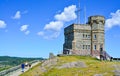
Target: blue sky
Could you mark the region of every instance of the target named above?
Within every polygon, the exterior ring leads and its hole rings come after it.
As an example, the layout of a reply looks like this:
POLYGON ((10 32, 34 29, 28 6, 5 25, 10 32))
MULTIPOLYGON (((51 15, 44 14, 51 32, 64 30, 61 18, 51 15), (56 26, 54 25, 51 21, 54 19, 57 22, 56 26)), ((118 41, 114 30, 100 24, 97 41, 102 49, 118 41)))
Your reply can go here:
MULTIPOLYGON (((11 56, 26 57, 47 57, 49 56, 49 52, 53 52, 54 54, 61 53, 62 51, 64 40, 64 27, 65 27, 73 23, 76 23, 77 16, 76 14, 76 10, 78 6, 78 0, 0 0, 0 56, 7 55, 11 56)), ((86 9, 86 17, 88 17, 94 15, 101 15, 105 16, 106 20, 105 30, 105 49, 111 56, 116 57, 120 57, 120 45, 119 47, 120 39, 120 1, 118 0, 80 0, 80 6, 81 10, 80 15, 80 19, 81 23, 84 23, 84 6, 86 9)))

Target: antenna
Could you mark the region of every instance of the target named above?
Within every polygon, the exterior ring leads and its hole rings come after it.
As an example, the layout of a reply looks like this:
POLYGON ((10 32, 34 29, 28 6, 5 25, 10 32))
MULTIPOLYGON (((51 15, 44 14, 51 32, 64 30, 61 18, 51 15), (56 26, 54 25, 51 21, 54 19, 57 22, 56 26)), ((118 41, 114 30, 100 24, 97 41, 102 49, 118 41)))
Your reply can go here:
POLYGON ((86 25, 86 7, 84 5, 84 19, 86 25))
POLYGON ((78 16, 77 19, 77 24, 80 24, 80 0, 78 0, 78 4, 77 15, 78 16))

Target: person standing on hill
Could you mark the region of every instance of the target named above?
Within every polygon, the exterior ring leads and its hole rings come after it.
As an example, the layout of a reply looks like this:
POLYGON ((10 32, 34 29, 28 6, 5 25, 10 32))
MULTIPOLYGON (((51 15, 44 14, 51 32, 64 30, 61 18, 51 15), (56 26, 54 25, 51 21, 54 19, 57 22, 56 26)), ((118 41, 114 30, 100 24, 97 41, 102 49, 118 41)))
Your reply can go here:
POLYGON ((22 72, 24 72, 25 64, 23 63, 21 64, 22 72))
POLYGON ((31 64, 29 64, 29 68, 31 68, 31 64))
POLYGON ((25 67, 29 66, 28 65, 27 61, 25 64, 25 67))

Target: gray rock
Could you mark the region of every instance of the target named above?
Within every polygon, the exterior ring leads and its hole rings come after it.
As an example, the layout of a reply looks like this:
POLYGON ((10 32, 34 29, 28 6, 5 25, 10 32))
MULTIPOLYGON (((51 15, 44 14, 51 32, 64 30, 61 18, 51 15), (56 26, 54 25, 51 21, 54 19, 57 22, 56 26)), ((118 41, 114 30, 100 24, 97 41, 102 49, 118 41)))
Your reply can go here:
POLYGON ((49 53, 49 58, 51 59, 55 57, 53 53, 49 53))
POLYGON ((53 59, 46 60, 41 64, 40 69, 42 72, 46 72, 52 68, 57 64, 58 59, 56 58, 51 58, 53 59), (46 67, 48 68, 50 69, 46 69, 46 67))
POLYGON ((66 63, 56 68, 59 68, 57 69, 68 68, 72 68, 76 67, 77 68, 81 68, 86 67, 86 64, 84 62, 78 61, 76 62, 74 62, 66 63))

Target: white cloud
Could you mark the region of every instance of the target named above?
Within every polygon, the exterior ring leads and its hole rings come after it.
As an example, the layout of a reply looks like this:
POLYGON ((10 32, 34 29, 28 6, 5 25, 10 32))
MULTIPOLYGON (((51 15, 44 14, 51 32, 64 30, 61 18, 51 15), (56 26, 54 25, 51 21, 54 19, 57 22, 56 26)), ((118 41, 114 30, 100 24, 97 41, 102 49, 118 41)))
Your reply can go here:
POLYGON ((14 14, 13 19, 20 19, 21 17, 21 12, 19 11, 17 11, 15 15, 14 14))
POLYGON ((44 32, 42 31, 41 31, 37 33, 37 35, 42 36, 44 36, 44 32))
POLYGON ((44 39, 48 39, 48 40, 57 38, 59 36, 60 32, 53 32, 53 33, 49 35, 44 35, 44 37, 43 35, 44 39))
POLYGON ((45 31, 41 31, 37 33, 38 35, 43 37, 45 39, 53 39, 58 37, 60 33, 61 29, 63 26, 63 22, 59 21, 54 21, 50 22, 50 23, 45 25, 44 30, 45 31))
POLYGON ((5 28, 6 27, 6 23, 2 20, 0 20, 0 28, 5 28))
POLYGON ((63 26, 63 22, 57 21, 54 21, 50 22, 50 23, 45 25, 44 30, 51 30, 56 31, 60 31, 63 26))
POLYGON ((24 33, 27 35, 31 32, 28 30, 24 33))
POLYGON ((20 29, 22 31, 26 31, 27 30, 29 25, 22 25, 20 29))
POLYGON ((58 31, 54 32, 56 31, 45 32, 47 31, 41 31, 36 34, 44 38, 45 39, 49 40, 57 38, 59 36, 60 32, 58 31))
POLYGON ((106 29, 109 29, 113 27, 114 26, 120 26, 120 10, 118 10, 114 13, 111 13, 111 18, 110 18, 106 20, 106 25, 105 23, 106 27, 105 25, 106 29))
POLYGON ((28 29, 28 26, 30 25, 22 25, 20 29, 20 31, 24 32, 27 36, 30 32, 28 29))
POLYGON ((75 15, 76 7, 75 5, 72 5, 68 7, 65 7, 63 12, 60 14, 55 15, 55 19, 59 21, 69 21, 73 20, 77 18, 77 17, 76 13, 75 15))
POLYGON ((59 36, 60 32, 55 32, 50 36, 53 40, 53 38, 57 38, 59 36))
POLYGON ((57 38, 60 34, 60 32, 62 28, 66 21, 67 22, 68 22, 77 18, 77 16, 75 12, 76 10, 76 5, 70 5, 72 6, 65 7, 63 12, 61 14, 57 14, 54 16, 55 20, 56 21, 52 21, 45 25, 44 30, 44 31, 36 33, 39 35, 40 36, 41 36, 46 39, 52 39, 57 38))

